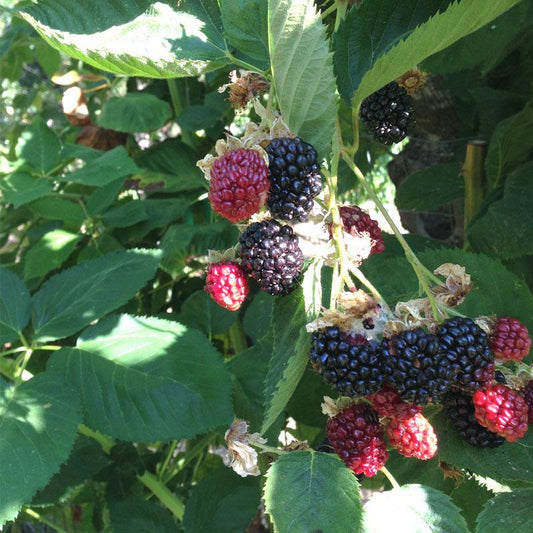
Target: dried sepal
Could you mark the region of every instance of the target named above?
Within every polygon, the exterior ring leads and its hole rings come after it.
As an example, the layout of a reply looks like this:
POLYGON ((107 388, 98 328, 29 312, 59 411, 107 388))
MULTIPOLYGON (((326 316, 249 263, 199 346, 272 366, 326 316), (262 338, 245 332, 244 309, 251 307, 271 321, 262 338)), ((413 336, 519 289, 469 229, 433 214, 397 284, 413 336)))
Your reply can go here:
POLYGON ((454 307, 460 305, 464 300, 467 294, 469 293, 473 286, 470 275, 466 273, 465 268, 460 265, 449 263, 445 263, 434 270, 434 274, 444 277, 445 281, 443 285, 432 287, 432 291, 435 295, 436 300, 448 307, 454 307))
POLYGON ((345 409, 350 406, 358 403, 355 399, 343 396, 340 397, 335 400, 328 396, 324 396, 323 401, 321 404, 321 409, 323 414, 331 418, 336 416, 345 409))
POLYGON ((269 82, 262 76, 253 72, 244 70, 240 70, 240 74, 235 70, 229 73, 230 83, 222 85, 218 90, 219 94, 229 90, 229 101, 234 109, 242 109, 246 107, 249 102, 266 92, 269 88, 269 82))
POLYGON ((235 248, 230 248, 224 251, 214 250, 208 250, 208 264, 223 262, 224 261, 236 261, 236 252, 235 248))
POLYGON ((422 72, 419 68, 415 68, 408 71, 398 78, 396 80, 397 83, 407 91, 408 95, 412 96, 416 92, 420 90, 426 83, 427 73, 423 71, 422 72))

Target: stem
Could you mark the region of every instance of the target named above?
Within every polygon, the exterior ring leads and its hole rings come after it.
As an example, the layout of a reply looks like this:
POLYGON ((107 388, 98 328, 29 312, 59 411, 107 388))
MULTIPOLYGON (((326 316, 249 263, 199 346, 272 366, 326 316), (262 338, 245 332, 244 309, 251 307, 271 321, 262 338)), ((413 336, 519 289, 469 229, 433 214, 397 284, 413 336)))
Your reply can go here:
POLYGON ((33 347, 34 350, 38 350, 55 351, 59 350, 64 347, 61 346, 51 345, 37 345, 33 347))
POLYGON ((58 533, 68 533, 67 531, 61 528, 45 518, 41 515, 34 511, 34 510, 28 508, 23 510, 26 514, 42 523, 51 528, 58 533))
MULTIPOLYGON (((177 118, 181 112, 186 106, 186 102, 185 102, 176 78, 172 78, 167 80, 167 84, 169 89, 172 105, 174 113, 174 118, 177 118)), ((194 147, 194 143, 192 133, 188 131, 181 128, 181 133, 183 141, 189 146, 194 147)), ((180 79, 180 84, 184 83, 180 79)))
POLYGON ((228 59, 234 64, 243 68, 249 71, 255 72, 260 74, 266 78, 268 73, 251 64, 241 60, 237 58, 228 50, 226 50, 225 54, 228 59))
POLYGON ((358 179, 386 220, 403 249, 407 260, 413 269, 418 279, 419 283, 426 295, 430 303, 435 320, 440 320, 442 316, 439 310, 433 294, 429 288, 428 279, 435 281, 440 285, 441 281, 423 265, 410 247, 371 186, 366 180, 362 172, 348 155, 345 150, 343 154, 344 160, 358 179))
POLYGON ((92 430, 83 424, 78 424, 78 432, 82 434, 99 442, 103 450, 107 454, 109 454, 115 443, 112 439, 104 435, 97 431, 92 430))
POLYGON ((15 389, 21 384, 23 375, 26 367, 31 357, 33 350, 29 348, 25 352, 21 357, 21 362, 17 361, 14 376, 15 380, 14 387, 15 389))
POLYGON ((191 449, 187 451, 182 459, 165 477, 163 481, 166 483, 186 467, 194 458, 200 452, 209 445, 216 435, 214 434, 208 434, 195 444, 191 449))
POLYGON ((16 348, 10 349, 0 352, 0 357, 4 357, 3 356, 12 354, 25 351, 27 350, 27 348, 23 346, 21 346, 16 348))
POLYGON ((229 330, 229 336, 231 344, 235 353, 236 354, 247 349, 248 345, 245 334, 243 329, 242 324, 238 317, 229 330))
POLYGON ((321 13, 321 18, 322 20, 332 13, 337 9, 337 5, 334 3, 326 9, 321 13))
POLYGON ((484 198, 484 162, 487 150, 487 145, 486 141, 478 140, 474 140, 467 143, 465 160, 462 171, 465 183, 465 197, 464 212, 465 234, 466 236, 466 227, 480 207, 484 198))
POLYGON ((167 468, 170 460, 171 459, 178 442, 177 440, 173 440, 169 449, 169 451, 164 461, 159 470, 158 476, 157 476, 159 480, 161 480, 163 475, 167 468))
POLYGON ((387 309, 389 309, 389 307, 385 300, 382 296, 378 290, 366 277, 359 268, 354 266, 355 265, 350 265, 349 269, 351 273, 355 275, 358 280, 370 291, 373 296, 381 305, 387 309))
POLYGON ((395 489, 399 489, 400 487, 399 483, 396 481, 394 477, 390 472, 384 465, 381 469, 381 471, 386 477, 391 484, 394 490, 395 489))
POLYGON ((137 477, 174 515, 179 521, 183 520, 185 505, 155 476, 146 470, 142 475, 137 477))
POLYGON ((278 449, 256 441, 252 439, 249 439, 249 443, 253 446, 260 449, 262 452, 278 455, 285 455, 289 453, 288 451, 278 449))

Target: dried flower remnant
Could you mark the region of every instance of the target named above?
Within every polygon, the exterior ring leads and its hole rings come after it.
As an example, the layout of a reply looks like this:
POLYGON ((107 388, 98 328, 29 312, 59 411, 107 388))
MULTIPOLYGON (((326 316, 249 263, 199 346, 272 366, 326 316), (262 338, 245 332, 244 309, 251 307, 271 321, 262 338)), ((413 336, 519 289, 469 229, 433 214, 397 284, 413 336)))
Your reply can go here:
POLYGON ((262 438, 258 433, 248 434, 248 422, 236 418, 225 434, 225 438, 228 449, 228 453, 230 460, 230 467, 238 474, 242 477, 247 477, 248 475, 259 476, 260 472, 257 464, 258 458, 257 452, 249 443, 250 439, 260 444, 266 443, 266 439, 262 438))

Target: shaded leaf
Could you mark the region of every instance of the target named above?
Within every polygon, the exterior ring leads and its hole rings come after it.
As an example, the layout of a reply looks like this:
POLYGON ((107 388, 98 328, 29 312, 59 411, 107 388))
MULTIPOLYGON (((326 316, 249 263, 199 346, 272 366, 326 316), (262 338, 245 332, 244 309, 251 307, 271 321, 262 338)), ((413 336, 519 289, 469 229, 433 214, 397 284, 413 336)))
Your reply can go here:
POLYGON ((98 124, 102 127, 118 131, 131 133, 138 132, 148 132, 162 127, 171 116, 171 110, 168 104, 150 93, 129 93, 122 97, 113 97, 106 101, 98 118, 98 124))
POLYGON ((37 216, 49 220, 61 220, 70 225, 79 227, 85 219, 85 214, 79 204, 69 200, 56 196, 51 197, 45 197, 34 201, 28 204, 29 209, 37 216))
POLYGON ((257 512, 259 505, 261 492, 260 487, 260 478, 256 477, 241 478, 229 468, 223 467, 213 471, 204 478, 193 488, 185 510, 183 525, 186 533, 203 533, 214 530, 218 533, 235 533, 245 531, 257 512))
POLYGON ((0 178, 0 189, 6 202, 13 203, 15 208, 42 197, 52 192, 52 185, 46 179, 34 177, 27 173, 21 172, 16 172, 7 176, 0 178))
POLYGON ((75 333, 91 322, 110 312, 126 302, 154 275, 159 259, 158 251, 136 249, 116 252, 100 258, 81 263, 50 278, 33 297, 32 321, 35 331, 35 339, 43 342, 65 337, 75 333))
POLYGON ((314 146, 320 157, 327 157, 330 143, 332 138, 337 107, 335 95, 335 81, 325 28, 313 2, 306 0, 269 0, 269 47, 273 80, 281 114, 292 131, 314 146))
POLYGON ((48 373, 42 373, 16 388, 8 384, 0 377, 0 478, 0 524, 15 517, 22 505, 29 503, 36 491, 44 487, 51 477, 67 459, 75 440, 78 425, 81 421, 80 402, 75 390, 71 389, 60 376, 48 373))
POLYGON ((77 234, 60 229, 57 229, 47 233, 35 244, 28 250, 25 256, 24 271, 24 279, 29 280, 36 278, 45 276, 48 272, 57 268, 69 257, 76 247, 79 241, 83 238, 82 235, 77 234))
POLYGON ((86 423, 91 427, 113 437, 124 440, 148 442, 190 438, 219 426, 229 426, 232 419, 230 377, 219 355, 202 334, 177 323, 159 319, 123 315, 109 317, 83 332, 75 348, 63 348, 53 354, 48 367, 62 374, 80 393, 84 407, 86 423))
POLYGON ((129 499, 117 502, 111 502, 109 506, 112 529, 114 533, 130 533, 134 531, 137 533, 178 533, 178 529, 170 512, 166 509, 152 502, 147 501, 140 497, 133 497, 129 499))
POLYGON ((33 121, 31 126, 22 132, 17 148, 17 155, 20 161, 24 162, 42 174, 48 173, 56 166, 59 161, 60 143, 55 133, 49 128, 41 117, 37 116, 33 121))
POLYGON ((19 335, 28 323, 30 318, 30 313, 31 303, 29 291, 21 280, 13 273, 0 265, 0 345, 18 339, 19 335))
POLYGON ((500 493, 486 503, 477 520, 478 523, 476 533, 500 533, 506 530, 515 533, 529 533, 533 527, 533 510, 531 503, 533 500, 533 489, 517 489, 509 493, 500 493))

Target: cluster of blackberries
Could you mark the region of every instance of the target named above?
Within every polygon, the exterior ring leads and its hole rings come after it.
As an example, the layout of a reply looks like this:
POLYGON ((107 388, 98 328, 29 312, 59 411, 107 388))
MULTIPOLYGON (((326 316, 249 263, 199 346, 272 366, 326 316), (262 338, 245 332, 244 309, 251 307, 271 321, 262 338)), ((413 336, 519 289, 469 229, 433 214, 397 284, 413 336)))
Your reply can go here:
MULTIPOLYGON (((529 346, 526 340, 527 333, 514 324, 512 328, 495 327, 490 337, 470 318, 457 317, 444 321, 433 334, 419 328, 405 331, 384 339, 379 343, 341 330, 337 327, 328 327, 313 333, 310 359, 316 371, 342 395, 356 398, 369 397, 380 415, 411 421, 400 426, 395 423, 389 424, 389 439, 400 438, 406 427, 425 426, 425 422, 414 419, 424 405, 431 403, 444 405, 452 425, 466 441, 478 447, 493 447, 523 437, 527 428, 528 409, 533 393, 527 387, 521 395, 497 380, 491 345, 506 346, 507 353, 517 358, 517 346, 529 346), (405 407, 406 416, 400 416, 395 404, 405 407), (504 330, 507 338, 501 338, 504 330)), ((522 359, 528 353, 522 349, 522 359)), ((499 319, 508 324, 509 319, 499 319)))

